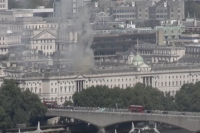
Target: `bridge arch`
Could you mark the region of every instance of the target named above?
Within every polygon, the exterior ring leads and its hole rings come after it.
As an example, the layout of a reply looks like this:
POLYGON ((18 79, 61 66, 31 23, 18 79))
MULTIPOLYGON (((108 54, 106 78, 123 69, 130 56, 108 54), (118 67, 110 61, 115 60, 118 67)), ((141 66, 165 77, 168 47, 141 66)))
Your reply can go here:
POLYGON ((177 115, 173 115, 153 114, 145 114, 133 113, 125 112, 121 113, 105 112, 98 112, 90 111, 92 112, 86 111, 78 111, 60 110, 48 110, 47 114, 45 115, 50 116, 60 116, 72 118, 80 120, 85 122, 90 123, 95 126, 100 127, 105 127, 117 124, 126 122, 143 121, 152 121, 164 123, 172 125, 185 129, 189 131, 195 132, 200 130, 200 118, 177 115))

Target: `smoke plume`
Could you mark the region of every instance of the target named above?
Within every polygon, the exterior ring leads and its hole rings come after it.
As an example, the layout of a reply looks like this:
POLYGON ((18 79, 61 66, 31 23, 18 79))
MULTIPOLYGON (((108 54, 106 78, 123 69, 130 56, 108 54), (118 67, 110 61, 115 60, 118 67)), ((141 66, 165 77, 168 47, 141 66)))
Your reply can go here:
POLYGON ((88 7, 84 6, 79 12, 77 15, 77 18, 73 21, 75 21, 74 24, 76 31, 78 31, 78 43, 75 51, 74 52, 74 67, 77 71, 82 72, 87 72, 91 70, 94 66, 94 56, 93 51, 91 48, 91 46, 93 42, 93 35, 94 33, 92 28, 90 24, 90 18, 91 16, 88 7))

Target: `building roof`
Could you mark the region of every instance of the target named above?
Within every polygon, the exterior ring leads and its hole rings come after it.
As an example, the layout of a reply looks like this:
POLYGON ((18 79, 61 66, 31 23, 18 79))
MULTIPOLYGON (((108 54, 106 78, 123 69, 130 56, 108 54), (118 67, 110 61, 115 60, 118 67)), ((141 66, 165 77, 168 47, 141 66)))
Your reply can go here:
POLYGON ((138 54, 134 57, 133 62, 144 62, 143 58, 138 54))

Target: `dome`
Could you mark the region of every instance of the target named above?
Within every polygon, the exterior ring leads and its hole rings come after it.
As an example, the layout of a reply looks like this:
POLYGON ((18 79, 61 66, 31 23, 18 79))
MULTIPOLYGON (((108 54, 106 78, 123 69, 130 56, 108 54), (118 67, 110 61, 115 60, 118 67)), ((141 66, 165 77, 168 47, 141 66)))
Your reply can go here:
POLYGON ((133 62, 144 62, 143 58, 138 54, 134 57, 133 62))

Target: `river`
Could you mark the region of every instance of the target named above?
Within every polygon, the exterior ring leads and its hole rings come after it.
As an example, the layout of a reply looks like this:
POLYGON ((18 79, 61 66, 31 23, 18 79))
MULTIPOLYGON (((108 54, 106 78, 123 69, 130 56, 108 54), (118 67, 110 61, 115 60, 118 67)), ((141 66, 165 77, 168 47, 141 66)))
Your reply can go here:
MULTIPOLYGON (((89 127, 86 123, 82 123, 77 125, 76 125, 71 128, 73 130, 71 130, 72 132, 70 133, 97 133, 98 128, 96 126, 90 125, 89 127)), ((115 133, 115 128, 117 132, 118 133, 129 133, 129 132, 131 128, 132 123, 128 122, 130 123, 125 123, 117 125, 113 125, 109 127, 105 127, 106 133, 115 133)), ((158 129, 160 133, 192 133, 192 132, 182 129, 174 127, 170 127, 174 129, 170 129, 171 128, 167 126, 164 126, 169 129, 163 129, 162 129, 160 124, 158 124, 158 129)), ((140 131, 140 133, 156 133, 153 131, 140 131)), ((138 124, 135 124, 136 128, 142 128, 136 125, 138 124)), ((138 129, 136 129, 134 133, 138 133, 138 129)), ((152 126, 149 127, 152 128, 152 126)))

